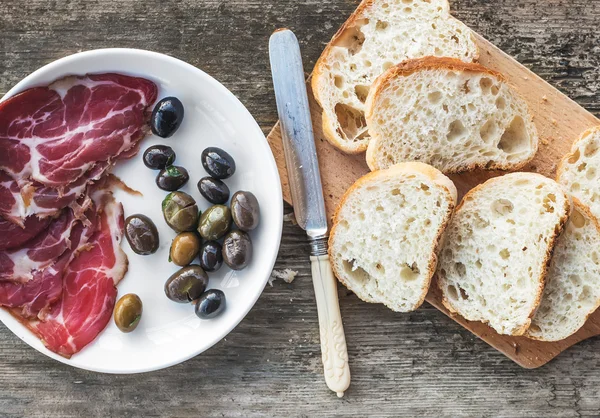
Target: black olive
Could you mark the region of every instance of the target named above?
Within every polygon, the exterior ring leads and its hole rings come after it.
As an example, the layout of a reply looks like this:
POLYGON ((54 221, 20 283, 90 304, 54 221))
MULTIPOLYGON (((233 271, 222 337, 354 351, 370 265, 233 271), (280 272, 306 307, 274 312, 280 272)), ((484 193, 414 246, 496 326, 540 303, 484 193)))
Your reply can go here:
POLYGON ((153 133, 158 136, 164 138, 172 136, 181 124, 184 117, 184 107, 180 100, 174 97, 166 97, 159 101, 154 108, 151 117, 151 128, 153 133))
POLYGON ((210 177, 204 177, 199 181, 197 185, 198 189, 202 196, 210 202, 214 204, 225 204, 229 198, 230 192, 228 186, 223 182, 221 180, 210 177))
POLYGON ((259 222, 259 204, 255 196, 251 192, 239 191, 233 195, 231 202, 231 209, 233 220, 240 230, 247 231, 255 229, 259 222))
POLYGON ((196 303, 195 312, 198 317, 202 319, 211 319, 219 315, 224 310, 226 305, 225 294, 221 290, 215 289, 210 289, 203 293, 196 303))
POLYGON ((176 155, 172 148, 168 146, 162 145, 155 145, 147 148, 143 155, 143 161, 146 166, 151 169, 158 170, 163 169, 168 166, 173 164, 175 160, 176 155))
POLYGON ((178 166, 171 165, 163 169, 159 172, 157 176, 156 181, 157 186, 163 190, 168 191, 173 191, 177 190, 187 183, 189 179, 189 175, 186 169, 182 167, 178 166))
POLYGON ((223 242, 222 251, 224 261, 232 270, 240 270, 246 267, 249 263, 252 257, 253 250, 251 240, 248 234, 242 231, 235 230, 226 235, 223 242))
POLYGON ((143 214, 136 214, 128 217, 125 221, 125 235, 128 242, 134 252, 141 255, 147 255, 155 253, 159 246, 159 235, 156 227, 152 220, 143 214))
POLYGON ((217 179, 225 179, 230 177, 234 174, 236 167, 234 159, 228 153, 221 149, 216 147, 210 147, 203 150, 201 157, 202 165, 208 174, 217 179))
POLYGON ((198 299, 205 290, 208 283, 208 276, 204 270, 198 265, 190 265, 181 269, 173 274, 167 281, 164 288, 166 294, 168 298, 176 302, 183 303, 187 303, 192 301, 198 299))
POLYGON ((203 269, 208 272, 213 272, 218 270, 222 266, 223 260, 222 252, 222 248, 221 244, 216 241, 206 241, 202 246, 200 250, 200 264, 203 269))

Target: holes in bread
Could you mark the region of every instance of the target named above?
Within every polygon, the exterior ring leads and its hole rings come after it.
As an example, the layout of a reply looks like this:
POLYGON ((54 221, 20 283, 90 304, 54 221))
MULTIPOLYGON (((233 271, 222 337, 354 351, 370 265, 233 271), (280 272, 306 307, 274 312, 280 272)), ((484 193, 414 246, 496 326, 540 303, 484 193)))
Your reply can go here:
POLYGON ((591 157, 595 155, 598 152, 599 146, 596 141, 591 141, 593 142, 588 143, 585 148, 584 151, 584 156, 587 157, 591 157))
POLYGON ((366 217, 364 213, 360 212, 358 215, 358 216, 361 221, 365 221, 366 217))
POLYGON ((493 85, 490 89, 491 94, 495 96, 499 93, 499 87, 497 85, 493 85))
POLYGON ((344 85, 344 77, 340 75, 335 75, 334 78, 334 84, 338 89, 342 89, 344 85))
POLYGON ((482 267, 482 263, 481 260, 478 259, 475 263, 475 267, 479 269, 483 268, 482 267))
POLYGON ((514 208, 513 204, 510 200, 506 199, 497 199, 492 203, 492 207, 491 208, 493 213, 498 215, 503 216, 507 215, 513 212, 514 208))
POLYGON ((497 109, 502 110, 504 110, 506 107, 506 100, 502 97, 498 97, 496 100, 495 104, 497 109))
POLYGON ((394 189, 392 189, 391 194, 391 195, 396 196, 400 194, 400 190, 397 188, 394 189))
POLYGON ((384 31, 389 27, 389 23, 384 21, 378 20, 375 27, 376 31, 384 31))
POLYGON ((376 211, 381 212, 385 211, 384 210, 384 208, 380 205, 379 204, 376 208, 376 211))
POLYGON ((573 285, 577 286, 581 285, 581 278, 577 275, 569 275, 569 280, 573 285))
POLYGON ((400 270, 400 278, 405 281, 411 281, 416 280, 419 276, 420 271, 415 261, 414 263, 413 261, 412 265, 407 264, 409 263, 404 263, 400 270))
POLYGON ((580 156, 580 151, 578 148, 567 160, 567 161, 569 164, 573 164, 577 162, 579 160, 580 156))
POLYGON ((358 265, 355 259, 348 260, 342 260, 343 269, 345 274, 352 277, 352 279, 362 285, 368 281, 370 277, 366 271, 358 265))
POLYGON ((541 333, 542 330, 541 329, 538 325, 535 324, 531 324, 528 330, 528 332, 532 333, 533 334, 537 334, 541 333))
POLYGON ((433 104, 435 104, 439 103, 442 97, 442 93, 439 91, 433 91, 435 92, 430 92, 427 97, 428 101, 433 104))
MULTIPOLYGON (((486 143, 490 143, 493 138, 495 137, 497 130, 497 126, 496 122, 493 118, 488 120, 487 120, 484 125, 480 128, 480 136, 482 140, 486 143)), ((491 155, 495 155, 495 152, 494 154, 491 155)))
POLYGON ((577 167, 577 171, 580 172, 582 172, 587 167, 587 163, 584 162, 578 165, 580 166, 577 167))
POLYGON ((596 251, 593 251, 591 254, 591 258, 593 263, 596 265, 600 265, 600 257, 596 251))
POLYGON ((554 207, 553 203, 557 202, 556 201, 556 196, 553 194, 548 194, 544 197, 542 205, 544 209, 545 212, 550 213, 554 213, 554 207))
POLYGON ((517 116, 512 119, 510 124, 503 133, 498 144, 499 149, 508 154, 516 154, 526 149, 529 144, 529 136, 526 130, 525 122, 521 116, 517 116))
POLYGON ((571 215, 570 221, 572 225, 576 228, 581 228, 585 226, 586 221, 584 217, 579 210, 574 210, 571 215))
POLYGON ((462 138, 467 135, 467 130, 463 124, 460 120, 456 120, 451 122, 448 129, 447 138, 448 142, 453 142, 462 138))
POLYGON ((359 101, 363 103, 365 102, 369 92, 369 86, 363 85, 356 85, 354 90, 355 94, 359 101))
POLYGON ((408 14, 412 13, 412 8, 408 7, 405 7, 403 10, 404 13, 408 14))
POLYGON ((457 263, 454 263, 454 268, 456 272, 459 276, 464 277, 466 274, 466 267, 463 263, 459 262, 455 262, 457 263))
POLYGON ((578 192, 579 192, 581 187, 579 183, 573 183, 570 188, 571 191, 575 193, 578 192))
POLYGON ((470 90, 469 81, 471 80, 466 80, 463 85, 462 88, 463 92, 466 94, 470 93, 471 89, 470 90))
POLYGON ((391 63, 393 62, 387 61, 382 64, 382 70, 385 71, 392 67, 395 64, 391 63))
POLYGON ((448 285, 446 291, 447 289, 447 294, 449 298, 456 301, 457 299, 458 301, 458 292, 455 286, 453 285, 448 285))
POLYGON ((420 186, 421 189, 425 191, 429 191, 430 187, 429 189, 429 186, 423 183, 421 183, 420 186))
POLYGON ((367 134, 367 130, 366 121, 363 113, 360 111, 342 103, 338 103, 335 107, 335 111, 338 122, 339 120, 339 125, 337 132, 339 136, 349 141, 353 141, 363 139, 367 134))
POLYGON ((402 3, 406 4, 409 5, 407 4, 412 4, 413 0, 402 0, 402 3))
POLYGON ((487 227, 491 224, 486 219, 482 218, 480 214, 476 212, 475 211, 473 218, 473 226, 477 229, 482 229, 487 227))
POLYGON ((592 296, 592 289, 589 287, 591 286, 584 285, 582 291, 577 299, 582 302, 591 300, 592 296))
POLYGON ((482 77, 479 82, 479 87, 480 85, 481 91, 485 94, 486 94, 490 92, 490 89, 493 84, 493 80, 487 77, 482 77))
POLYGON ((589 180, 593 180, 596 176, 596 169, 593 167, 589 167, 586 173, 586 178, 589 180))
POLYGON ((509 259, 510 257, 510 252, 506 247, 499 252, 500 257, 505 260, 509 259))
POLYGON ((469 296, 466 292, 462 287, 459 287, 460 295, 461 299, 466 300, 470 299, 469 298, 469 296))
POLYGON ((376 263, 375 266, 375 268, 379 273, 384 274, 385 274, 385 267, 379 263, 376 263))
POLYGON ((347 49, 350 55, 356 55, 360 51, 365 40, 365 36, 361 29, 365 25, 369 23, 369 19, 358 19, 354 25, 350 27, 339 36, 333 43, 334 46, 342 47, 347 49))

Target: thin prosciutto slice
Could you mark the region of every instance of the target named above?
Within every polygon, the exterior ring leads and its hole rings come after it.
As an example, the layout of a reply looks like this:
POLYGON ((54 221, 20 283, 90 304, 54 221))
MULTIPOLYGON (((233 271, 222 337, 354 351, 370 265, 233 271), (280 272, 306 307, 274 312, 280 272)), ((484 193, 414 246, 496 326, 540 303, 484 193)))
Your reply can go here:
MULTIPOLYGON (((34 318, 59 299, 62 293, 63 276, 72 260, 82 251, 88 247, 88 242, 97 228, 97 222, 93 213, 88 215, 91 221, 87 226, 78 221, 72 229, 70 237, 71 247, 60 256, 54 263, 43 270, 34 272, 31 279, 25 283, 19 283, 8 281, 0 281, 0 307, 13 308, 12 313, 21 318, 34 318)), ((91 213, 95 209, 90 209, 91 213)))
POLYGON ((17 248, 20 247, 44 231, 52 221, 52 217, 47 217, 41 219, 35 216, 25 218, 23 227, 4 219, 0 218, 0 251, 17 248))
POLYGON ((95 339, 106 326, 111 318, 117 295, 116 285, 124 276, 127 270, 127 257, 120 247, 124 223, 122 206, 111 198, 105 205, 100 220, 100 227, 90 240, 91 249, 80 253, 69 265, 63 277, 62 297, 36 320, 26 322, 27 327, 38 335, 47 348, 56 353, 68 358, 79 351, 95 339))
POLYGON ((0 171, 5 174, 0 176, 0 215, 6 219, 22 225, 26 217, 33 215, 44 216, 53 214, 75 201, 85 190, 87 185, 109 168, 123 154, 126 158, 137 152, 139 142, 148 131, 149 108, 156 99, 157 87, 151 80, 119 74, 109 73, 81 76, 70 76, 55 82, 48 86, 29 89, 0 103, 0 171))

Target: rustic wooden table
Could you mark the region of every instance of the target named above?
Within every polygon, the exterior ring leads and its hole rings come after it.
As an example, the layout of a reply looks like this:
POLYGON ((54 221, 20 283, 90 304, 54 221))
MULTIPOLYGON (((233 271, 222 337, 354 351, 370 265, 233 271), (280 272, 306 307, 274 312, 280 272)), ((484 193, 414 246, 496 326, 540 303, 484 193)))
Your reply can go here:
MULTIPOLYGON (((33 350, 0 325, 0 417, 219 416, 271 416, 276 417, 455 416, 558 417, 600 416, 600 346, 600 339, 585 341, 538 370, 524 370, 427 304, 412 314, 396 314, 379 305, 365 304, 340 287, 340 303, 345 325, 353 382, 345 397, 339 401, 326 387, 322 376, 317 319, 310 273, 309 252, 303 232, 287 221, 276 270, 290 268, 300 273, 291 285, 278 280, 266 288, 258 303, 236 330, 206 353, 170 369, 136 376, 113 376, 82 371, 60 364, 33 350)), ((359 0, 207 0, 159 1, 1 0, 0 5, 0 94, 5 92, 27 74, 50 61, 78 51, 104 47, 136 47, 163 52, 192 63, 220 80, 242 100, 267 134, 277 119, 267 54, 267 39, 274 29, 285 26, 295 31, 302 45, 306 69, 309 73, 326 42, 357 4, 359 0)), ((600 112, 600 5, 598 0, 453 0, 453 14, 598 116, 600 112)))

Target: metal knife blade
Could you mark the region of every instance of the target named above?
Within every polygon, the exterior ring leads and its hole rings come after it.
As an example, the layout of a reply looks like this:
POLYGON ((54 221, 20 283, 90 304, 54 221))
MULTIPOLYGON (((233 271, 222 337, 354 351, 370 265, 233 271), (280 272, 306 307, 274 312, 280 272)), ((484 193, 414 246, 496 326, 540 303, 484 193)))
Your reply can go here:
POLYGON ((287 29, 281 29, 272 34, 269 43, 269 50, 271 67, 278 112, 281 128, 284 151, 295 215, 298 223, 312 239, 325 236, 327 232, 327 221, 320 174, 313 132, 301 55, 298 41, 293 32, 287 29))

